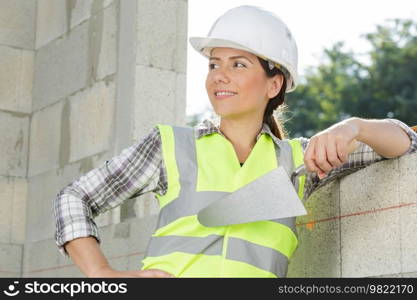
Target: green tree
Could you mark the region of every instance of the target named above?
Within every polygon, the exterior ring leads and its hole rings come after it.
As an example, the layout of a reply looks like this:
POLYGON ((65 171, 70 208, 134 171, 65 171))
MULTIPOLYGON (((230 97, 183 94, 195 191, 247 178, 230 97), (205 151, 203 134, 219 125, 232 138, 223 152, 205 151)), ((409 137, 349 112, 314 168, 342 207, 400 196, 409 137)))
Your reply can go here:
POLYGON ((302 82, 294 92, 289 94, 286 101, 289 110, 286 114, 288 121, 284 124, 292 137, 301 136, 310 136, 317 132, 326 128, 339 121, 351 116, 356 116, 366 118, 397 118, 410 125, 417 125, 417 23, 411 20, 402 20, 396 19, 387 21, 385 25, 377 27, 375 32, 363 35, 371 45, 371 49, 368 54, 369 64, 362 64, 358 58, 359 54, 344 50, 344 42, 338 42, 328 49, 324 49, 324 59, 318 66, 309 68, 302 82))

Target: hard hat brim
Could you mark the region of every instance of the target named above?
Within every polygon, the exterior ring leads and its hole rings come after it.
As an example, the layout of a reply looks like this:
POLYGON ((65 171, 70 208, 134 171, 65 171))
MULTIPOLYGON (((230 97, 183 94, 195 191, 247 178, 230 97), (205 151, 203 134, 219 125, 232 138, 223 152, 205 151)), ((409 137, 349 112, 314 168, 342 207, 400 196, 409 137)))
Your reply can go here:
MULTIPOLYGON (((236 42, 224 39, 213 38, 205 37, 189 37, 189 41, 192 47, 199 53, 208 59, 210 57, 210 53, 212 48, 219 47, 233 48, 242 50, 246 51, 263 58, 263 55, 236 42)), ((293 82, 293 78, 287 78, 290 84, 288 84, 286 91, 287 93, 292 91, 296 88, 293 82)))
POLYGON ((189 39, 190 43, 196 51, 202 54, 203 56, 208 57, 210 56, 210 52, 211 48, 218 47, 234 48, 246 51, 253 53, 254 51, 238 43, 228 40, 215 38, 199 37, 190 37, 189 39))

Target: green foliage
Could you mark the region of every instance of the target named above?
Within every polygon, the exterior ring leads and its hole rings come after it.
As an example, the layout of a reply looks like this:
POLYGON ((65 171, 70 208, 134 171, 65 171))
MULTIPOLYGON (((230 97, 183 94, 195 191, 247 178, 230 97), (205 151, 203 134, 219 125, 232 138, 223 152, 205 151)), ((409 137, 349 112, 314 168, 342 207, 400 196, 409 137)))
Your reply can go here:
POLYGON ((397 118, 411 126, 417 124, 417 23, 411 20, 402 20, 396 19, 387 21, 385 25, 377 27, 375 32, 363 35, 371 45, 369 53, 369 63, 364 64, 358 59, 360 55, 353 52, 344 50, 344 42, 339 42, 324 51, 324 60, 316 67, 310 67, 307 71, 303 83, 299 85, 295 91, 289 94, 286 100, 289 112, 286 116, 288 120, 285 125, 291 137, 302 136, 310 137, 317 132, 351 116, 366 118, 397 118))

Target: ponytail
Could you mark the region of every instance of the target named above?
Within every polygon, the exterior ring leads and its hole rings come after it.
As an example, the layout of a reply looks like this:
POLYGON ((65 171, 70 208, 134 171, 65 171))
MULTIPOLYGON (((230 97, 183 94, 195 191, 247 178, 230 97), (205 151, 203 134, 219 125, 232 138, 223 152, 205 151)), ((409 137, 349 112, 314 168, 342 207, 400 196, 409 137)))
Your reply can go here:
POLYGON ((270 99, 265 110, 263 118, 263 122, 267 124, 270 128, 273 134, 281 140, 285 139, 288 134, 283 125, 284 121, 282 118, 283 113, 288 107, 284 102, 285 98, 285 94, 287 82, 286 78, 284 74, 281 70, 276 67, 269 69, 269 62, 259 57, 257 57, 266 73, 267 77, 271 78, 276 75, 279 74, 283 76, 283 83, 279 93, 275 97, 270 99))

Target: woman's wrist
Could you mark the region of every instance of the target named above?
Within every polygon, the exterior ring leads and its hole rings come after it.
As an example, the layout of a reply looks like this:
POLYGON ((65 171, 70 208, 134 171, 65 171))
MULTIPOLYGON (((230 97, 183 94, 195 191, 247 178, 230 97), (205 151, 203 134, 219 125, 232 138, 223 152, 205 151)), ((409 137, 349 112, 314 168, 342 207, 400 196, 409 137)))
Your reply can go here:
POLYGON ((358 141, 364 142, 364 139, 366 139, 366 120, 358 117, 352 117, 346 120, 346 122, 355 127, 356 132, 357 130, 357 136, 354 138, 358 141))
MULTIPOLYGON (((108 276, 114 272, 114 270, 108 265, 103 265, 96 268, 87 274, 87 277, 93 278, 96 277, 110 277, 108 276)), ((112 277, 114 276, 109 276, 112 277)))

